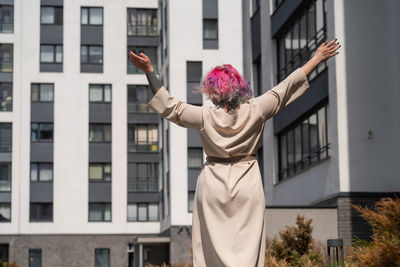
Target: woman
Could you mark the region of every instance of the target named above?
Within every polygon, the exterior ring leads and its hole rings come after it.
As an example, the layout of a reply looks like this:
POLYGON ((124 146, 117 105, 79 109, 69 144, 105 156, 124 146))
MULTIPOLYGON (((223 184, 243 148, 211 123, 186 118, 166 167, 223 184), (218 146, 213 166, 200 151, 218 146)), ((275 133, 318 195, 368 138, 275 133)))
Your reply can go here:
POLYGON ((313 57, 303 66, 298 68, 277 85, 260 96, 252 98, 248 83, 231 65, 225 65, 214 68, 205 78, 198 89, 211 99, 218 108, 191 105, 171 96, 156 76, 149 58, 143 53, 136 54, 129 51, 130 61, 138 68, 144 71, 154 95, 149 104, 152 109, 166 119, 180 126, 198 130, 207 159, 197 180, 194 200, 192 228, 193 267, 245 267, 264 266, 266 229, 265 218, 265 198, 258 163, 255 156, 266 121, 301 95, 309 88, 307 76, 322 62, 337 54, 336 50, 341 46, 334 40, 328 43, 324 42, 316 51, 313 57))

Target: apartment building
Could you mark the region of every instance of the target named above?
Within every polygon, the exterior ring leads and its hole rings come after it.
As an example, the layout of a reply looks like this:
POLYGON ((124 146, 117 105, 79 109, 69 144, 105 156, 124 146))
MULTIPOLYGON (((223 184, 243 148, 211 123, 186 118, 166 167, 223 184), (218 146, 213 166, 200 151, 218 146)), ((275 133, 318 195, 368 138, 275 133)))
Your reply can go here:
POLYGON ((295 209, 316 210, 315 218, 325 216, 323 209, 335 209, 333 220, 325 222, 325 232, 336 226, 330 238, 342 238, 345 246, 351 245, 351 239, 356 236, 369 240, 371 231, 359 214, 352 208, 351 204, 371 205, 382 197, 392 196, 400 190, 400 181, 397 176, 399 169, 397 152, 400 146, 397 134, 400 129, 399 108, 397 104, 399 98, 399 52, 395 45, 400 37, 394 26, 400 23, 396 11, 400 9, 400 3, 396 1, 292 0, 243 0, 244 75, 252 78, 254 89, 264 93, 277 84, 312 57, 323 41, 330 41, 336 37, 342 46, 338 55, 319 65, 308 77, 310 85, 308 92, 280 112, 265 124, 263 140, 263 151, 264 183, 267 213, 280 209, 283 213, 275 213, 275 222, 282 221, 295 209))
POLYGON ((171 94, 195 105, 210 104, 208 100, 192 91, 203 75, 217 65, 228 63, 243 71, 242 14, 241 3, 220 0, 186 1, 128 0, 124 1, 88 0, 0 0, 0 167, 0 260, 14 262, 21 266, 143 266, 146 261, 156 264, 169 261, 174 263, 190 261, 191 231, 193 199, 197 176, 205 158, 197 133, 177 126, 159 117, 146 105, 153 96, 144 73, 129 62, 128 49, 142 49, 151 59, 165 86, 171 94))

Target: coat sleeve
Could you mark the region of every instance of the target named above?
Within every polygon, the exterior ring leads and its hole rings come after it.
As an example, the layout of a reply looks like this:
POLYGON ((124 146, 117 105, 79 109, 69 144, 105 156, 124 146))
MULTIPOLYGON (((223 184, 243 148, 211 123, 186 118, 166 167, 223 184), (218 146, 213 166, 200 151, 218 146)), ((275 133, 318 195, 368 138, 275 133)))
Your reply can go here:
POLYGON ((258 104, 261 111, 261 116, 264 121, 269 119, 281 110, 307 91, 309 87, 308 79, 304 71, 300 67, 295 70, 282 81, 277 85, 258 97, 256 97, 254 101, 258 104))
POLYGON ((169 95, 169 93, 163 85, 156 93, 153 97, 148 104, 153 110, 164 118, 182 127, 188 128, 201 129, 203 126, 203 120, 202 111, 203 107, 189 104, 175 97, 169 95))

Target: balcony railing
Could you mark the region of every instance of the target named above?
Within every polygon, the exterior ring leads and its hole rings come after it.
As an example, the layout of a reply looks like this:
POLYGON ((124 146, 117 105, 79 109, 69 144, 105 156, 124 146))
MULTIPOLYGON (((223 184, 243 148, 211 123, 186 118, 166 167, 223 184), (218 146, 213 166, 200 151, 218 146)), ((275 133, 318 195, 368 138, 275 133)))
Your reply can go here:
POLYGON ((143 113, 154 113, 154 111, 149 107, 148 107, 147 103, 141 102, 143 103, 139 103, 129 102, 128 105, 128 113, 134 113, 138 112, 143 113))
POLYGON ((0 23, 0 32, 3 33, 12 33, 13 31, 13 23, 8 23, 2 22, 4 23, 0 23))
POLYGON ((0 181, 0 192, 7 192, 11 191, 11 181, 7 181, 7 180, 5 181, 0 181))
POLYGON ((143 25, 128 25, 128 36, 157 36, 158 34, 157 30, 157 26, 143 25))
POLYGON ((159 151, 158 147, 158 143, 156 141, 156 143, 138 144, 129 143, 128 146, 128 152, 157 152, 159 151))
POLYGON ((8 61, 2 60, 4 61, 0 61, 0 72, 13 72, 13 63, 12 61, 8 61))

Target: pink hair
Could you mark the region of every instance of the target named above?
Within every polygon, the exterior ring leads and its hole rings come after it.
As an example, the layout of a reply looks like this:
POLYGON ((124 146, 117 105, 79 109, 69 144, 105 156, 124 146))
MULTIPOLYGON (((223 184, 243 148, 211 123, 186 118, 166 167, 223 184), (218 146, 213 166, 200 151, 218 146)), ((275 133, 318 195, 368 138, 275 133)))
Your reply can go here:
POLYGON ((213 69, 206 75, 204 79, 196 89, 201 92, 206 94, 208 99, 212 100, 217 107, 221 107, 228 104, 228 110, 234 109, 242 103, 246 102, 252 97, 253 93, 249 86, 250 82, 245 79, 232 65, 228 64, 221 65, 223 66, 218 66, 213 69))

